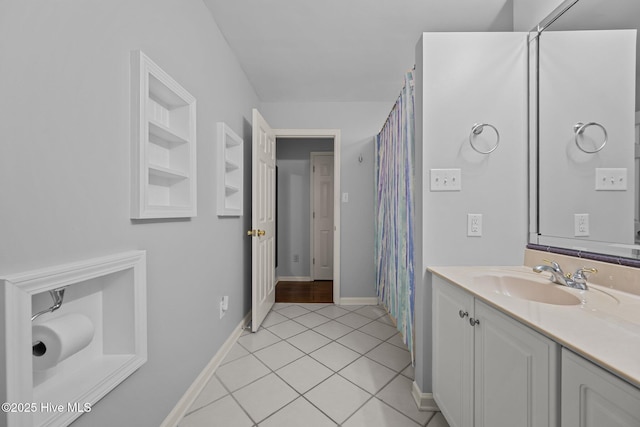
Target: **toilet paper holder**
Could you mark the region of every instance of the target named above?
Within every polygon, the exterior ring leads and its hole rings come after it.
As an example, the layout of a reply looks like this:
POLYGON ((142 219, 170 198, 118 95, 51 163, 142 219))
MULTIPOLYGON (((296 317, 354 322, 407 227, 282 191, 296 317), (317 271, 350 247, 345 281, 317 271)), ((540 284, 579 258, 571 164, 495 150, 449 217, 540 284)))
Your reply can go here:
POLYGON ((37 313, 31 317, 31 321, 33 321, 40 316, 47 313, 52 312, 60 308, 63 302, 64 294, 66 287, 56 289, 48 291, 53 300, 54 304, 50 307, 37 313))

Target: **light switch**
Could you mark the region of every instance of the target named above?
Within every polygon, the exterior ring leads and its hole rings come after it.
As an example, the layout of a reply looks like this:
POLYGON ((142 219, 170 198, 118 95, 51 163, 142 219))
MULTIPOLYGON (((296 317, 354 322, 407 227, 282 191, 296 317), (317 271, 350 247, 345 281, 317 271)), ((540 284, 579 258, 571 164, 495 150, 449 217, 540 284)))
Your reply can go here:
POLYGON ((432 192, 439 191, 461 191, 461 169, 430 169, 430 183, 431 181, 430 189, 432 192))
POLYGON ((342 193, 342 201, 343 203, 347 203, 349 200, 349 194, 347 192, 343 192, 345 193, 342 193))
POLYGON ((598 191, 627 191, 627 168, 596 168, 596 176, 595 189, 598 191))

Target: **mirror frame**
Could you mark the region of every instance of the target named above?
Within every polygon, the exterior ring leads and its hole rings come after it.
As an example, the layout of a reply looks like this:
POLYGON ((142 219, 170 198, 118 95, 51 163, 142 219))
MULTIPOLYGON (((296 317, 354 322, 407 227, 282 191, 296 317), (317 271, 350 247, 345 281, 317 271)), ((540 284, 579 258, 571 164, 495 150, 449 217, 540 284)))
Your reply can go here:
POLYGON ((539 143, 539 93, 538 89, 539 83, 539 35, 581 0, 565 0, 557 7, 534 28, 530 31, 528 40, 529 60, 529 74, 528 78, 529 98, 529 195, 530 202, 529 217, 529 235, 527 248, 552 253, 566 255, 580 258, 640 268, 640 249, 634 249, 624 248, 625 253, 615 254, 611 243, 599 242, 588 242, 591 248, 583 250, 573 249, 556 245, 561 245, 564 240, 568 242, 576 242, 571 238, 549 238, 552 244, 540 244, 540 240, 538 212, 539 199, 538 195, 539 161, 538 151, 539 143), (607 246, 611 253, 596 253, 599 243, 602 247, 607 246), (627 254, 630 249, 632 254, 627 254))

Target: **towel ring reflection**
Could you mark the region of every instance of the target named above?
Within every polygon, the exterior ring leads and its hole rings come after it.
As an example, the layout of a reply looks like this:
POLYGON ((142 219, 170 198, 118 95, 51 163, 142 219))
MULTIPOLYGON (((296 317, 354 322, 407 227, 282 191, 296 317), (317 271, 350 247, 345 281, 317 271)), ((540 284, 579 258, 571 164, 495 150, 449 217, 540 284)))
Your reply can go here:
POLYGON ((486 123, 475 123, 472 128, 469 137, 469 141, 472 148, 477 152, 481 154, 489 154, 495 150, 498 146, 500 141, 500 135, 496 127, 490 124, 486 123), (487 151, 483 151, 477 148, 474 144, 474 140, 475 136, 480 135, 483 131, 485 127, 489 127, 493 129, 496 135, 495 145, 487 151))
POLYGON ((575 142, 578 148, 585 153, 590 154, 596 153, 600 151, 604 148, 607 143, 608 139, 608 135, 607 131, 604 126, 596 122, 591 122, 585 123, 579 122, 574 125, 575 138, 575 142), (582 147, 579 142, 579 136, 590 126, 596 126, 602 129, 604 135, 604 139, 602 143, 599 147, 594 150, 587 150, 582 147))

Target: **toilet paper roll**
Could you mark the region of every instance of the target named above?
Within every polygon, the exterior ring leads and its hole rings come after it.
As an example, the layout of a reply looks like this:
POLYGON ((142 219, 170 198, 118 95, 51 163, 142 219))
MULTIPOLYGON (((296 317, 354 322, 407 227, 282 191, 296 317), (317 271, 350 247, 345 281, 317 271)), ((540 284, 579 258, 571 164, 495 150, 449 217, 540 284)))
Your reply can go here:
POLYGON ((92 341, 94 333, 94 328, 90 319, 82 314, 74 313, 61 316, 51 320, 33 326, 32 331, 33 353, 33 368, 36 370, 45 370, 57 365, 57 364, 88 346, 92 341))

